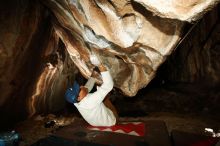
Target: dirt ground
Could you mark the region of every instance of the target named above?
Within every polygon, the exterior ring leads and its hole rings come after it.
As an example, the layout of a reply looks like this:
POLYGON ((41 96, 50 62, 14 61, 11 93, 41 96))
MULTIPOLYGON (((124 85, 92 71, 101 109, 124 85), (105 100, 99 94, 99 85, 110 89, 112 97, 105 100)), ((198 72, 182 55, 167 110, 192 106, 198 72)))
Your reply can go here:
MULTIPOLYGON (((210 117, 205 116, 207 117, 192 115, 184 115, 161 112, 159 113, 152 113, 144 117, 138 117, 134 118, 128 117, 123 117, 118 120, 123 121, 133 121, 154 120, 160 120, 165 121, 169 133, 173 130, 177 130, 198 134, 203 134, 207 135, 209 134, 205 132, 205 128, 211 128, 215 130, 216 132, 220 129, 220 125, 219 121, 213 120, 210 115, 210 117)), ((67 125, 68 125, 79 117, 75 117, 75 115, 62 116, 48 115, 46 116, 37 116, 31 119, 22 122, 18 124, 17 123, 16 129, 20 134, 22 138, 21 142, 20 143, 21 146, 28 146, 32 144, 38 140, 47 136, 67 125), (55 121, 55 123, 50 123, 51 121, 55 121)))

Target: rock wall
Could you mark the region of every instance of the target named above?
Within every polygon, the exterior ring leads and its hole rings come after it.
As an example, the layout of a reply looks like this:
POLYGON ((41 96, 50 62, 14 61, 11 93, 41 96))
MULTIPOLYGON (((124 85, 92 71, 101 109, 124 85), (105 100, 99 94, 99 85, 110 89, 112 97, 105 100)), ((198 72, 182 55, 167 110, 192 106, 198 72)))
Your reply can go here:
POLYGON ((165 18, 178 19, 178 20, 192 22, 197 20, 201 18, 204 14, 205 13, 210 10, 216 5, 219 3, 219 0, 156 0, 158 1, 152 0, 134 0, 137 2, 141 4, 147 9, 160 16, 161 17, 165 18))
MULTIPOLYGON (((118 88, 127 96, 135 96, 139 90, 147 86, 147 85, 154 77, 159 66, 166 60, 167 56, 171 54, 176 45, 184 33, 183 31, 183 27, 185 23, 177 20, 188 21, 192 21, 201 18, 206 12, 214 7, 220 0, 209 0, 205 1, 197 0, 190 0, 184 1, 180 0, 176 1, 170 0, 162 0, 158 1, 150 0, 137 0, 133 1, 123 0, 119 1, 113 0, 106 1, 100 0, 93 0, 89 1, 85 0, 71 0, 67 1, 57 0, 42 0, 42 3, 50 9, 54 15, 53 23, 57 34, 64 43, 72 60, 85 78, 89 78, 94 67, 89 60, 89 55, 95 53, 109 69, 114 79, 114 87, 118 88)), ((96 75, 97 83, 101 83, 102 81, 98 73, 96 75)))
POLYGON ((218 7, 211 12, 207 14, 204 18, 199 21, 196 26, 188 36, 168 59, 165 63, 161 68, 161 71, 158 76, 169 82, 195 83, 202 84, 209 86, 215 86, 219 85, 220 81, 220 74, 219 69, 220 65, 219 54, 219 45, 220 23, 218 7))
MULTIPOLYGON (((144 88, 153 78, 158 67, 172 51, 179 39, 183 24, 182 22, 174 20, 164 19, 154 15, 138 3, 126 1, 107 1, 93 0, 89 1, 85 0, 79 1, 46 0, 42 1, 52 12, 55 16, 53 22, 57 35, 61 38, 65 45, 71 58, 85 78, 89 77, 94 67, 89 60, 89 55, 95 53, 109 69, 114 79, 114 87, 119 88, 126 96, 135 96, 140 88, 144 88)), ((102 82, 99 73, 96 77, 98 83, 102 82)))
MULTIPOLYGON (((114 104, 118 110, 120 116, 130 116, 135 117, 142 116, 146 116, 152 112, 162 112, 177 113, 197 115, 205 115, 211 119, 215 119, 220 121, 220 90, 219 92, 220 84, 220 61, 219 56, 220 50, 219 42, 220 44, 220 19, 219 6, 217 8, 205 15, 195 26, 189 34, 176 49, 159 68, 155 77, 147 87, 139 91, 135 98, 125 98, 121 95, 115 94, 114 104)), ((187 31, 193 26, 191 23, 186 29, 187 31)))
POLYGON ((14 120, 41 112, 49 112, 63 108, 65 102, 63 99, 63 95, 68 83, 67 84, 67 79, 74 77, 74 72, 78 72, 73 64, 70 60, 63 44, 60 40, 52 26, 49 11, 41 4, 36 0, 10 0, 0 4, 0 81, 0 106, 1 122, 9 123, 14 121, 14 120))

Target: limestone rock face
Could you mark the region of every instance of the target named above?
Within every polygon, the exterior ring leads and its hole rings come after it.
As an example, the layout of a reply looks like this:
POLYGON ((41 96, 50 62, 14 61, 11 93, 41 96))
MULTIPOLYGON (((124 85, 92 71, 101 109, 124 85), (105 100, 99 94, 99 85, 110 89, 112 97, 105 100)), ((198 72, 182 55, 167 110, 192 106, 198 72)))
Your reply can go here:
POLYGON ((219 3, 219 0, 134 0, 134 1, 139 3, 145 7, 147 9, 160 16, 161 17, 167 18, 176 19, 183 21, 187 21, 190 22, 195 21, 202 17, 204 14, 205 13, 219 3))
MULTIPOLYGON (((154 76, 158 67, 172 51, 180 37, 180 31, 182 28, 182 23, 177 21, 172 21, 155 16, 137 3, 123 1, 83 0, 78 1, 73 0, 69 1, 57 0, 47 0, 42 2, 55 14, 54 23, 55 31, 64 43, 73 61, 85 78, 89 77, 94 66, 89 62, 89 55, 95 52, 105 65, 109 68, 114 80, 115 86, 123 91, 124 95, 133 96, 137 94, 138 90, 146 86, 154 76)), ((97 82, 101 82, 100 78, 97 74, 97 82)))

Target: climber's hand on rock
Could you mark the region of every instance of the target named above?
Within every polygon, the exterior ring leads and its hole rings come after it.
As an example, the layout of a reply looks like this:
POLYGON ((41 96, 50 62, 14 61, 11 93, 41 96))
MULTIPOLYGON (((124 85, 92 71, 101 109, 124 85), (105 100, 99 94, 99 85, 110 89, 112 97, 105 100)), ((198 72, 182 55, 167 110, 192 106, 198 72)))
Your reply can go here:
POLYGON ((90 60, 93 65, 98 66, 101 64, 100 60, 98 58, 95 54, 91 54, 90 56, 90 60))

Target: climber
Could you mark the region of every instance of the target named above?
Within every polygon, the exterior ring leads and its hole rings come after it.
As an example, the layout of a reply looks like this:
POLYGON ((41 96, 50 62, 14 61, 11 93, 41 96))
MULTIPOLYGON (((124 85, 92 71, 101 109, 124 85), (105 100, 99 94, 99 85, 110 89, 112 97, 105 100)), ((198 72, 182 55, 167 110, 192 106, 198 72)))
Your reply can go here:
POLYGON ((118 116, 115 108, 112 104, 107 95, 113 88, 113 81, 110 73, 107 69, 100 61, 97 57, 97 56, 93 54, 93 55, 90 56, 90 60, 93 65, 97 66, 101 74, 103 82, 101 86, 96 88, 98 89, 94 92, 92 93, 88 93, 92 90, 94 83, 95 85, 95 79, 92 77, 89 78, 87 82, 84 86, 79 86, 79 84, 75 81, 73 86, 72 88, 68 88, 65 95, 66 95, 66 100, 69 102, 74 104, 82 116, 90 125, 95 126, 112 126, 116 124, 116 121, 118 116))

